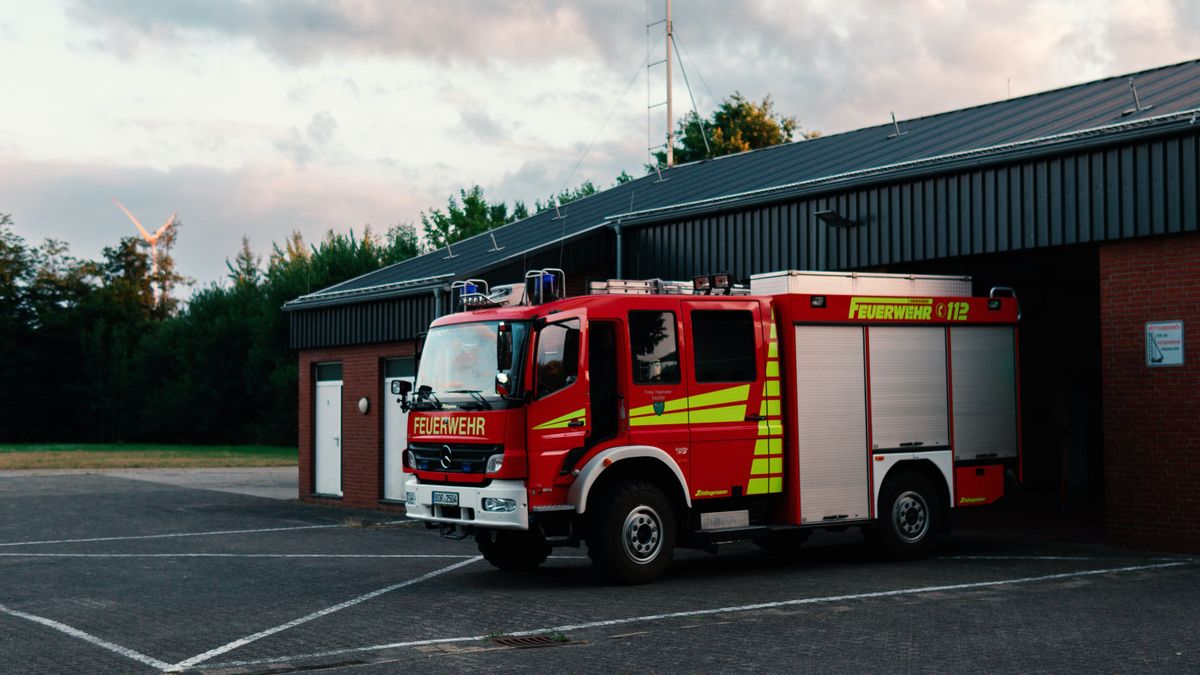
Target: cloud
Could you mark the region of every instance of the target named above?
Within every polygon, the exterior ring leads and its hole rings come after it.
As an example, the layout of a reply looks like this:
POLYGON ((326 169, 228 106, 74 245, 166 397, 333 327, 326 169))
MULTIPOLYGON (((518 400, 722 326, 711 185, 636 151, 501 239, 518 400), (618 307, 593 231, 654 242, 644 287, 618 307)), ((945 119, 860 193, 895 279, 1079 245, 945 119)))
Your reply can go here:
POLYGON ((229 171, 191 165, 166 171, 99 164, 0 159, 0 213, 11 213, 18 233, 32 243, 50 237, 68 241, 75 256, 98 257, 100 249, 136 232, 110 200, 115 196, 145 223, 158 223, 177 211, 182 224, 175 256, 181 272, 204 283, 224 277, 224 261, 237 252, 242 234, 249 236, 255 250, 262 253, 296 229, 310 242, 316 241, 329 229, 362 231, 363 226, 370 223, 378 233, 431 202, 427 196, 411 193, 400 186, 309 168, 301 172, 284 166, 252 165, 229 171))
POLYGON ((594 52, 600 50, 595 27, 586 23, 574 4, 563 0, 536 0, 477 2, 458 0, 396 2, 391 0, 334 1, 312 0, 207 0, 203 2, 142 2, 135 0, 78 0, 72 7, 72 17, 103 30, 105 47, 125 55, 138 37, 166 41, 181 41, 221 36, 247 39, 288 63, 306 64, 334 54, 369 55, 408 55, 422 60, 487 62, 496 59, 526 60, 552 58, 583 49, 594 52))

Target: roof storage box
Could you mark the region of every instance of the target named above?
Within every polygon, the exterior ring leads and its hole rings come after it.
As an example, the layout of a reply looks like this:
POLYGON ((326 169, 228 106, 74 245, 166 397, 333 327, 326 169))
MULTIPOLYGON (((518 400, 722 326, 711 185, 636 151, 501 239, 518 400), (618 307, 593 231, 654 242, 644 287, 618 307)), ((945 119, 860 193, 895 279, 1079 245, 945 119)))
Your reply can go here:
POLYGON ((804 271, 790 270, 752 275, 750 284, 752 293, 758 295, 769 295, 793 293, 843 295, 864 294, 891 296, 923 296, 946 297, 970 296, 972 292, 971 276, 963 276, 804 271))

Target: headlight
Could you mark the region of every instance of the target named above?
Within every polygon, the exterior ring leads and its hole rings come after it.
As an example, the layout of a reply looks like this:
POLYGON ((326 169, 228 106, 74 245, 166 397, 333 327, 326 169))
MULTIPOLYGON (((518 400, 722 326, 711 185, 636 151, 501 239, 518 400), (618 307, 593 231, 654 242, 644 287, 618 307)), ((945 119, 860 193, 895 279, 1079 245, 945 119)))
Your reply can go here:
POLYGON ((482 501, 483 510, 487 512, 513 512, 516 508, 516 504, 515 499, 485 497, 482 501))
POLYGON ((410 450, 406 450, 404 454, 405 460, 406 465, 412 469, 416 469, 416 465, 415 454, 410 450))
POLYGON ((497 454, 489 457, 486 464, 486 473, 492 473, 500 471, 503 465, 503 461, 504 457, 503 454, 497 454))

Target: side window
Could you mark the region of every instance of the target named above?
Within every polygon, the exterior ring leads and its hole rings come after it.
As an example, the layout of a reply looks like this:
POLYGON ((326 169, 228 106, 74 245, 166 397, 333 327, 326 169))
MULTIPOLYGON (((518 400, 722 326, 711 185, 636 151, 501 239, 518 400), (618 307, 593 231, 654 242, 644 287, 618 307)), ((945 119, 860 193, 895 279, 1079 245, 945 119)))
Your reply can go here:
POLYGON ((676 320, 674 312, 636 310, 629 312, 629 328, 634 382, 638 384, 676 384, 681 381, 676 332, 676 320))
POLYGON ((539 333, 536 361, 536 377, 537 397, 542 398, 568 386, 576 381, 578 374, 579 361, 580 329, 578 320, 569 320, 564 322, 546 325, 539 333))
POLYGON ((756 379, 756 361, 754 324, 752 312, 748 310, 696 310, 691 313, 692 334, 695 356, 696 382, 737 382, 752 381, 756 379))

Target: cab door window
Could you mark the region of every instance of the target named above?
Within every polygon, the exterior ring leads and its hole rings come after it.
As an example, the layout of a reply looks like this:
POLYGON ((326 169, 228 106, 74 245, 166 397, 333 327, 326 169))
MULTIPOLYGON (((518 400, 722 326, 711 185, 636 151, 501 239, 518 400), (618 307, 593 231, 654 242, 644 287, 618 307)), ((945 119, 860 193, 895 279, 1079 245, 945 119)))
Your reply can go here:
POLYGON ((720 382, 747 382, 756 380, 756 353, 755 324, 752 312, 745 310, 695 310, 691 312, 692 335, 695 357, 695 375, 697 383, 720 382))
POLYGON ((678 347, 676 336, 676 320, 674 312, 651 310, 635 310, 629 312, 629 327, 632 361, 633 379, 636 384, 678 384, 681 380, 678 347))
POLYGON ((548 324, 541 330, 538 341, 535 378, 537 398, 544 398, 572 384, 578 379, 580 336, 580 325, 578 320, 570 320, 559 323, 548 324))

